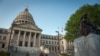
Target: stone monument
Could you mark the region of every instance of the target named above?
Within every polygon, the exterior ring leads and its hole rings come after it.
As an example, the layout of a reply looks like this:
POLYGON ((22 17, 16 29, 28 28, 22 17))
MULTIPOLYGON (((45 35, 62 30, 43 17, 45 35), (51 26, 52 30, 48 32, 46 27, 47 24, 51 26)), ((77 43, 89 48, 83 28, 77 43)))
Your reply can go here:
POLYGON ((100 50, 100 29, 97 28, 99 27, 97 27, 91 23, 91 20, 90 22, 87 16, 89 15, 85 14, 81 17, 80 22, 80 27, 79 31, 80 37, 78 37, 78 38, 74 40, 74 44, 75 56, 100 56, 100 52, 99 54, 100 50))

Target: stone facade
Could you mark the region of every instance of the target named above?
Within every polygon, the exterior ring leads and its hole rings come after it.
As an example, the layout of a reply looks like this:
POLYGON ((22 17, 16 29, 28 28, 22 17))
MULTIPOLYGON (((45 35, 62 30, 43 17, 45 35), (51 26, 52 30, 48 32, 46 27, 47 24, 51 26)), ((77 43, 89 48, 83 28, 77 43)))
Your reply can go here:
POLYGON ((8 35, 10 33, 6 30, 8 29, 0 28, 0 51, 7 51, 8 49, 9 39, 8 35))
POLYGON ((58 38, 58 36, 49 35, 45 34, 42 34, 41 37, 41 46, 45 46, 45 48, 48 48, 50 52, 56 52, 54 53, 60 52, 60 45, 62 45, 58 43, 62 40, 59 41, 58 38))

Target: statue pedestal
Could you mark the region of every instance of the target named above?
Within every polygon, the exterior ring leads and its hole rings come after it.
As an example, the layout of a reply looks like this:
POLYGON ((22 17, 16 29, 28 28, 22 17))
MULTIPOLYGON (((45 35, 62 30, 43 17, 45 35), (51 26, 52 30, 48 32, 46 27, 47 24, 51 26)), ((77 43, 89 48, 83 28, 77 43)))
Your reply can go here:
POLYGON ((86 36, 82 36, 74 40, 74 44, 75 52, 75 56, 100 56, 100 35, 99 35, 92 33, 90 33, 86 36))

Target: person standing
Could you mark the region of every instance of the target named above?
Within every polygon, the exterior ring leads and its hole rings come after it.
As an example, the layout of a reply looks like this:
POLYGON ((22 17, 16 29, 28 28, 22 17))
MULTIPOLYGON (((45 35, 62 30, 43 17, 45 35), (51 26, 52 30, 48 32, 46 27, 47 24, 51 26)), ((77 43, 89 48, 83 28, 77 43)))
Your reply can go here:
POLYGON ((42 54, 41 52, 39 56, 44 56, 43 52, 42 54))

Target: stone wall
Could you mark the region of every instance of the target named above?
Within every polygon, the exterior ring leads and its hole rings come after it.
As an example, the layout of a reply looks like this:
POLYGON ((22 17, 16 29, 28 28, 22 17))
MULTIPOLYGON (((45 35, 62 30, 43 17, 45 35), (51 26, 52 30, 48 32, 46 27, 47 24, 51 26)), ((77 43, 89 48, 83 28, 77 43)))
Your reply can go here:
POLYGON ((38 48, 34 47, 20 47, 18 46, 14 47, 16 46, 11 46, 10 51, 10 56, 39 56, 39 55, 41 52, 42 51, 38 48))

